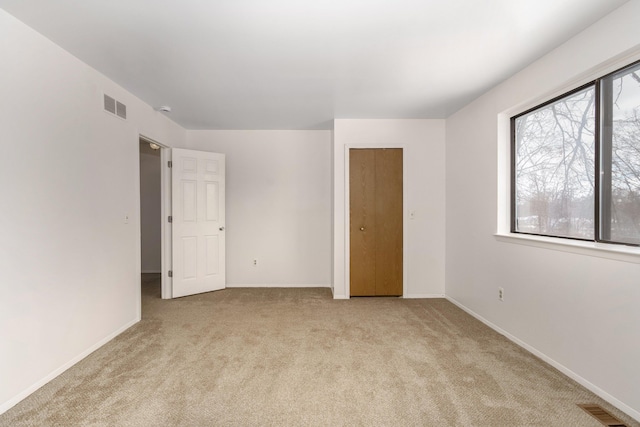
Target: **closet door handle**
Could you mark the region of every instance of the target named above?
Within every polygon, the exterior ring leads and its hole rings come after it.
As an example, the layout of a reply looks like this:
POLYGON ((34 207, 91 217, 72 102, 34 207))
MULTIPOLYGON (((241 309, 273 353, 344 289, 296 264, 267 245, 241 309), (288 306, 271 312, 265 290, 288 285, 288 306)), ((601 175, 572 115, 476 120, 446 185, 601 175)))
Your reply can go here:
POLYGON ((365 227, 360 227, 360 231, 365 231, 365 227))

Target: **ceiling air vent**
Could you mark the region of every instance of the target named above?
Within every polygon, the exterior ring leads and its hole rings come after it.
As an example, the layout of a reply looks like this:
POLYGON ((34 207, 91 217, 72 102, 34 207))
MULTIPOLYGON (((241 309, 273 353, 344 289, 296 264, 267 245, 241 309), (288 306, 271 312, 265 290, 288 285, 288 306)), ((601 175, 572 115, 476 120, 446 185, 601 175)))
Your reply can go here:
POLYGON ((116 112, 117 116, 122 117, 120 118, 126 119, 127 115, 126 105, 118 101, 116 101, 116 112))
POLYGON ((104 94, 104 107, 105 111, 115 114, 116 112, 116 100, 108 95, 104 94))

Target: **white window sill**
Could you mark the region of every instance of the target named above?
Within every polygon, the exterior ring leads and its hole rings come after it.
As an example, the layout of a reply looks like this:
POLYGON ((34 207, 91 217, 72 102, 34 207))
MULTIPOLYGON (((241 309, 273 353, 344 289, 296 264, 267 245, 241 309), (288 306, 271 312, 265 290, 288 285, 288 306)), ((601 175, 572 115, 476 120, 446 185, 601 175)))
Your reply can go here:
POLYGON ((582 241, 558 238, 510 233, 498 233, 494 235, 497 240, 501 242, 524 245, 553 250, 603 258, 632 263, 640 263, 640 247, 634 247, 628 246, 594 242, 582 241))

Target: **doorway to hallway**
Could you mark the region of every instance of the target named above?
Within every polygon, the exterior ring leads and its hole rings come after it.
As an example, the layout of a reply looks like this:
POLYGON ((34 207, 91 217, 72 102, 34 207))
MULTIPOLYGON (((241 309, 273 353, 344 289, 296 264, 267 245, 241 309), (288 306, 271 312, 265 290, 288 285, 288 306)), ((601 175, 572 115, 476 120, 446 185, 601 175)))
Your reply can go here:
POLYGON ((161 298, 162 264, 162 200, 161 147, 140 137, 139 142, 140 215, 140 246, 141 252, 140 256, 141 268, 141 291, 145 296, 150 293, 157 294, 157 298, 161 298))

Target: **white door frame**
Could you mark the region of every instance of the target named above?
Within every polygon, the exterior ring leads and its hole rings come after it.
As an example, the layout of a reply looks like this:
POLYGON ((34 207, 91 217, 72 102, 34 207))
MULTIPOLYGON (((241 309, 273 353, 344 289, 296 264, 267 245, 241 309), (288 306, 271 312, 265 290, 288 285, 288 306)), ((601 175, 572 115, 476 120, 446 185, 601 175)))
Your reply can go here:
POLYGON ((407 255, 408 251, 407 244, 407 226, 406 215, 408 178, 407 169, 407 146, 404 144, 345 144, 345 180, 344 184, 345 204, 345 256, 346 260, 345 265, 345 275, 344 279, 345 287, 345 298, 350 300, 350 199, 350 149, 367 149, 400 148, 403 152, 403 207, 402 211, 403 225, 403 297, 407 296, 407 284, 408 280, 407 271, 407 255))
MULTIPOLYGON (((169 147, 150 138, 140 134, 139 139, 149 143, 160 145, 161 176, 161 222, 162 226, 161 237, 161 297, 164 299, 171 299, 172 291, 172 279, 169 275, 169 271, 172 267, 172 253, 171 248, 172 242, 171 238, 172 234, 171 225, 168 221, 168 216, 171 215, 171 172, 168 163, 171 159, 171 151, 169 147)), ((140 258, 139 264, 142 262, 140 258)))
POLYGON ((162 228, 161 245, 162 267, 161 294, 162 299, 172 299, 172 277, 168 274, 172 267, 172 227, 168 219, 171 214, 172 195, 171 190, 171 171, 169 164, 172 158, 171 149, 168 147, 161 146, 161 212, 162 228))

